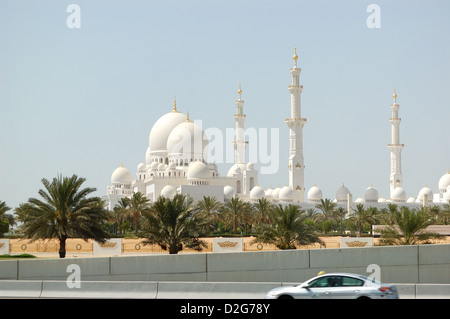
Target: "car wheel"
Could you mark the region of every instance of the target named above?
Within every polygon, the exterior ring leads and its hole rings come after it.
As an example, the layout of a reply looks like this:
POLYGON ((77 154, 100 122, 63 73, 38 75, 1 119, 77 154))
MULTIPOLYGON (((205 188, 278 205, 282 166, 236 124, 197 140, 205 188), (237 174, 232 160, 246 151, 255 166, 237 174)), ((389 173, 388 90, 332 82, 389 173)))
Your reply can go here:
POLYGON ((356 299, 363 300, 365 300, 372 299, 366 296, 361 296, 356 299))
POLYGON ((282 295, 277 298, 279 299, 293 299, 293 297, 289 295, 282 295))

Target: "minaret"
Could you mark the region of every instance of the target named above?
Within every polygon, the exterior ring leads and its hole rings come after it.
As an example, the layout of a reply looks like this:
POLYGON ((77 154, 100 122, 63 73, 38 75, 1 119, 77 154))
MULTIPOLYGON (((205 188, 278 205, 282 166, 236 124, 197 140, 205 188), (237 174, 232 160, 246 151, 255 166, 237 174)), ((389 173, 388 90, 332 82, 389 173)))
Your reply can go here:
POLYGON ((246 116, 243 112, 244 102, 241 98, 242 90, 239 82, 238 96, 238 100, 234 103, 236 103, 237 112, 234 116, 235 122, 235 141, 233 142, 234 146, 235 156, 235 163, 237 164, 246 163, 246 148, 248 143, 245 139, 244 130, 244 123, 246 116))
POLYGON ((292 82, 289 86, 289 90, 291 97, 291 117, 285 120, 289 128, 290 136, 289 176, 289 186, 294 192, 293 202, 303 202, 305 189, 304 184, 304 170, 305 166, 304 163, 302 142, 303 136, 302 132, 304 124, 306 123, 306 119, 301 117, 301 95, 303 87, 298 80, 302 69, 297 67, 297 63, 298 57, 295 48, 295 53, 293 57, 294 67, 289 70, 292 77, 292 82))
POLYGON ((399 127, 401 120, 398 116, 399 105, 396 100, 397 98, 396 90, 394 88, 393 100, 393 104, 391 105, 392 115, 390 119, 391 127, 391 144, 388 144, 388 148, 390 151, 391 162, 390 181, 390 197, 392 198, 393 191, 397 186, 402 187, 403 181, 401 170, 401 152, 405 144, 400 144, 399 127))

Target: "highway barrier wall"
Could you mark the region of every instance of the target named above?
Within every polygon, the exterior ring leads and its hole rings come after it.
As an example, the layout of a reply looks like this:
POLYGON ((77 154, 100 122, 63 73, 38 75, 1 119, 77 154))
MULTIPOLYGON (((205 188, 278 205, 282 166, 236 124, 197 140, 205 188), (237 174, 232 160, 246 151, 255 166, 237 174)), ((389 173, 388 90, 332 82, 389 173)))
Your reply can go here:
MULTIPOLYGON (((116 281, 95 281, 81 282, 80 287, 70 287, 66 281, 54 281, 0 280, 0 298, 73 298, 131 299, 183 299, 187 300, 194 299, 263 299, 268 291, 276 287, 292 285, 292 283, 269 282, 265 283, 245 282, 236 283, 228 282, 151 282, 129 281, 120 282, 116 281)), ((450 284, 397 284, 400 299, 450 299, 450 284)))
POLYGON ((319 271, 332 272, 349 272, 375 276, 383 282, 390 283, 421 284, 450 284, 450 244, 440 244, 436 245, 402 246, 355 248, 286 250, 228 253, 199 253, 171 255, 158 254, 131 256, 74 258, 49 258, 6 260, 0 260, 0 280, 40 281, 65 281, 70 276, 78 276, 81 281, 116 281, 201 282, 302 282, 316 275, 319 271))

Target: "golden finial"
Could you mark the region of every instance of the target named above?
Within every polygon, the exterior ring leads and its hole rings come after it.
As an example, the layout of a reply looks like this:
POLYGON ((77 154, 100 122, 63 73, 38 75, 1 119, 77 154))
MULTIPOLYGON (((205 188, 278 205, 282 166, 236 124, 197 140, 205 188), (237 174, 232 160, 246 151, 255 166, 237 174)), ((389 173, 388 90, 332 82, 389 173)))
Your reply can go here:
POLYGON ((396 103, 397 94, 396 93, 396 89, 394 88, 393 98, 396 103))
POLYGON ((122 161, 120 167, 124 168, 123 167, 123 163, 122 161))
POLYGON ((294 52, 293 60, 296 61, 298 60, 297 51, 296 53, 296 49, 295 47, 294 52))
POLYGON ((186 122, 190 122, 189 113, 188 111, 187 114, 186 122))
POLYGON ((176 97, 174 97, 173 112, 177 112, 176 103, 176 97))
POLYGON ((239 85, 238 92, 237 90, 239 97, 239 101, 241 98, 242 91, 241 88, 241 84, 239 81, 239 85))

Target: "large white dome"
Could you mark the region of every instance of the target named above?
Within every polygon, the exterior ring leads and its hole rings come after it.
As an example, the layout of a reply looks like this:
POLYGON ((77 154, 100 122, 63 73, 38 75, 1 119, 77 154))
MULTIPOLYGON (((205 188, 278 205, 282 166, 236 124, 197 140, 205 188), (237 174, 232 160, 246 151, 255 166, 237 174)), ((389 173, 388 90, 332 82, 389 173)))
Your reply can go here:
POLYGON ((294 192, 290 187, 286 186, 285 186, 280 190, 279 195, 279 199, 282 201, 292 201, 294 196, 294 192))
POLYGON ((379 196, 378 191, 371 185, 365 190, 364 197, 365 202, 378 202, 379 196))
POLYGON ((314 186, 310 188, 307 194, 307 197, 309 201, 314 202, 320 202, 320 201, 323 197, 323 195, 321 189, 315 185, 314 186))
POLYGON ((132 176, 128 169, 126 168, 121 164, 119 167, 114 170, 111 176, 111 184, 116 185, 131 185, 132 181, 132 176))
POLYGON ((176 194, 176 188, 170 185, 166 185, 166 187, 165 185, 161 191, 161 196, 172 199, 176 194))
POLYGON ((224 198, 227 199, 227 200, 232 198, 235 194, 235 189, 231 186, 228 185, 224 187, 224 198))
POLYGON ((427 195, 427 200, 431 202, 432 200, 433 202, 433 193, 430 187, 424 186, 419 192, 417 199, 422 202, 424 199, 424 195, 427 195))
POLYGON ((439 181, 439 191, 442 192, 446 191, 447 187, 450 186, 450 174, 448 170, 447 173, 442 176, 439 181))
POLYGON ((189 160, 187 161, 203 160, 207 160, 208 139, 200 126, 186 118, 182 123, 178 124, 168 135, 166 147, 167 147, 168 156, 172 159, 189 160))
POLYGON ((250 198, 253 199, 259 199, 264 197, 265 196, 265 192, 264 189, 260 186, 255 186, 251 189, 250 194, 250 198))
POLYGON ((207 166, 207 165, 200 161, 195 161, 197 162, 192 162, 189 166, 186 176, 189 179, 207 179, 210 177, 209 170, 207 166))
POLYGON ((407 198, 407 196, 405 190, 401 187, 397 187, 393 190, 392 194, 392 198, 391 199, 396 202, 406 202, 407 198))
POLYGON ((160 156, 166 156, 167 152, 167 141, 170 134, 174 128, 178 125, 182 123, 186 120, 186 115, 175 110, 164 115, 157 120, 153 126, 150 133, 149 138, 149 142, 150 154, 160 156))
POLYGON ((343 185, 337 190, 336 195, 336 200, 339 202, 347 201, 348 199, 348 194, 350 194, 350 192, 348 188, 343 185))

